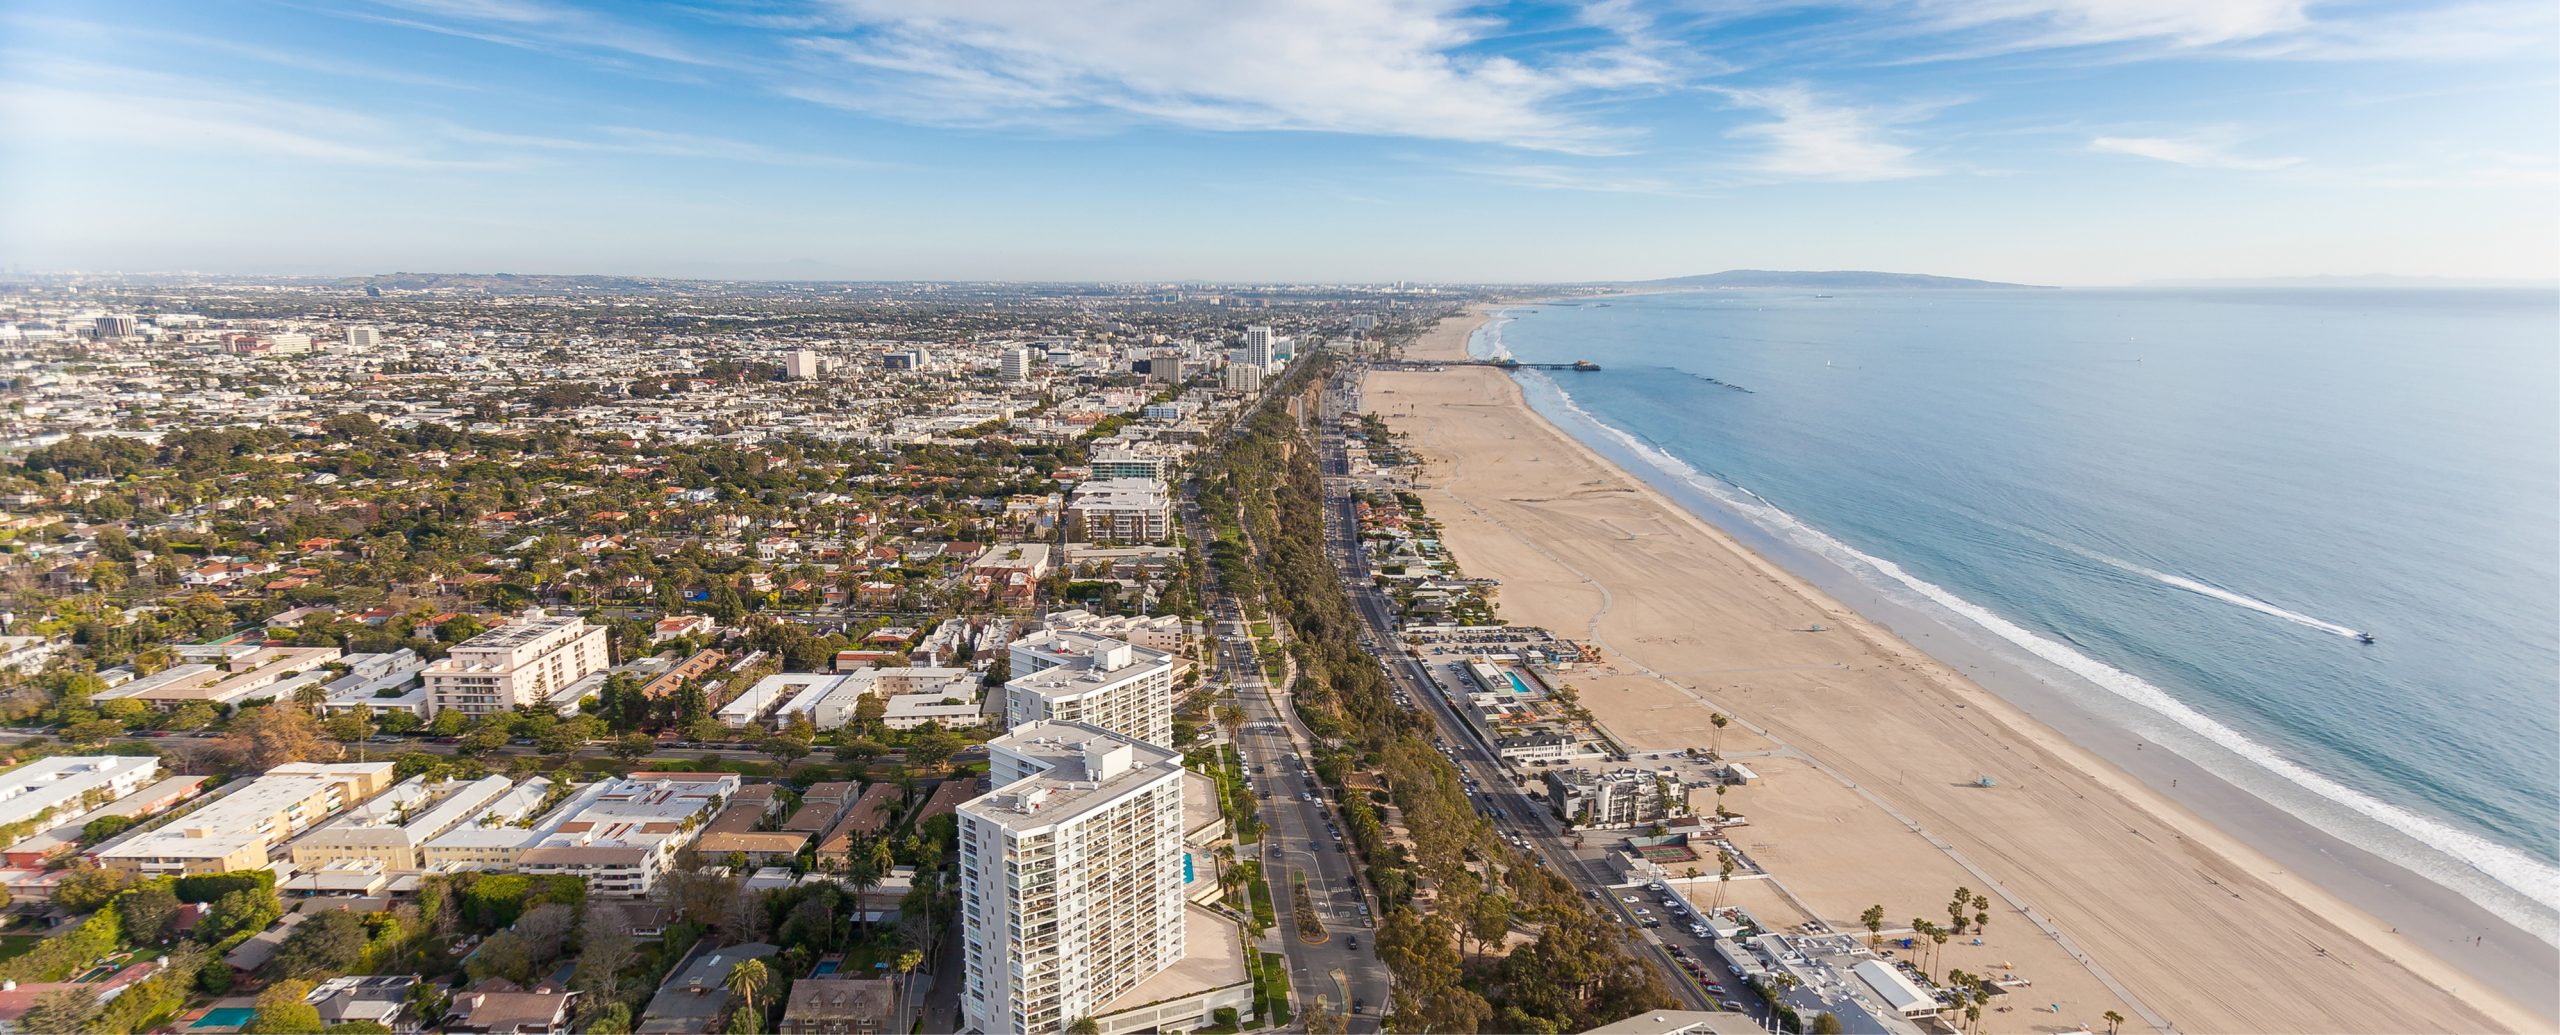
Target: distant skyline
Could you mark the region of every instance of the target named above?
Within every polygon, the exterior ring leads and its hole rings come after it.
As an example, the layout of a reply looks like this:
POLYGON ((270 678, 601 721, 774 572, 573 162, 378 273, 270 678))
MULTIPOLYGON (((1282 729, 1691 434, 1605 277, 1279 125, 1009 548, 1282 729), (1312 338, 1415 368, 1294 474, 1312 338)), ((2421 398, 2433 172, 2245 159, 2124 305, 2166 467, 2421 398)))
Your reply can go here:
POLYGON ((2422 3, 2286 0, 1895 0, 1459 4, 1434 0, 1273 0, 1247 5, 1081 0, 719 0, 652 6, 540 0, 352 0, 330 4, 0 1, 0 261, 18 269, 324 274, 406 271, 630 274, 705 278, 1548 282, 1653 279, 1740 268, 1881 270, 2061 285, 2312 275, 2560 278, 2560 18, 2548 0, 2422 3))

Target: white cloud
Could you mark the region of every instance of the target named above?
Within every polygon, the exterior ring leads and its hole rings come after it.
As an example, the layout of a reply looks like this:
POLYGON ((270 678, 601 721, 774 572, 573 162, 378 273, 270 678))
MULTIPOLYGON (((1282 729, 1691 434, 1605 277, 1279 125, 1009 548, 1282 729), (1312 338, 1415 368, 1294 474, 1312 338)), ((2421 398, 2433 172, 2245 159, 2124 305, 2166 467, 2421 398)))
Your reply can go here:
POLYGON ((965 0, 922 6, 890 0, 834 0, 844 31, 801 38, 802 49, 829 59, 787 90, 806 99, 917 121, 1008 125, 1105 115, 1143 118, 1208 130, 1307 130, 1490 143, 1537 150, 1592 154, 1624 151, 1625 135, 1562 111, 1568 97, 1664 85, 1676 74, 1634 7, 1615 3, 1595 8, 1580 27, 1607 40, 1536 62, 1472 49, 1506 27, 1451 0, 1273 0, 1252 4, 1206 4, 1183 0, 965 0))
POLYGON ((2235 154, 2229 150, 2231 143, 2226 133, 2206 133, 2182 137, 2098 137, 2089 144, 2091 150, 2146 158, 2198 168, 2264 172, 2290 168, 2304 162, 2300 157, 2252 157, 2235 154))
POLYGON ((1950 26, 2010 25, 2026 32, 2020 46, 2063 46, 2144 40, 2167 41, 2186 46, 2207 46, 2289 33, 2310 26, 2309 0, 1921 0, 1918 6, 1932 20, 1950 26))
POLYGON ((1915 159, 1915 149, 1887 140, 1886 126, 1909 116, 1870 109, 1825 104, 1800 85, 1759 89, 1727 89, 1717 91, 1736 104, 1776 115, 1776 121, 1752 124, 1731 131, 1730 136, 1765 142, 1766 148, 1752 163, 1757 172, 1783 178, 1846 182, 1898 179, 1935 174, 1936 170, 1915 159))
POLYGON ((80 141, 129 147, 253 154, 333 163, 402 168, 486 168, 495 163, 480 160, 445 158, 420 149, 415 143, 378 120, 348 112, 276 99, 228 95, 209 88, 188 91, 92 92, 42 84, 0 83, 0 121, 18 130, 22 144, 41 145, 80 141))

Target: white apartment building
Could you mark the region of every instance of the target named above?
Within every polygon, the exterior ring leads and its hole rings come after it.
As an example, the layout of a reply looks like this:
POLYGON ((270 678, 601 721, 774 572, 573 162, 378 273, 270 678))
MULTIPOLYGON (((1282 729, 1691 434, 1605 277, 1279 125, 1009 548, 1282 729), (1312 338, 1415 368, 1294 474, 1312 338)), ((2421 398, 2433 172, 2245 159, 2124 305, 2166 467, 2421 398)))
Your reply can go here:
POLYGON ((1178 464, 1179 454, 1172 450, 1158 446, 1141 446, 1132 444, 1100 447, 1094 449, 1088 461, 1090 477, 1095 480, 1128 479, 1152 479, 1160 482, 1170 480, 1178 464))
POLYGON ((1010 680, 1006 685, 1006 716, 1009 730, 1040 720, 1079 721, 1154 744, 1172 745, 1173 655, 1090 633, 1047 630, 1017 640, 1010 646, 1010 680))
POLYGON ((999 374, 1005 381, 1021 381, 1029 379, 1032 362, 1032 353, 1030 349, 1016 346, 1003 349, 999 355, 999 374))
POLYGON ((432 712, 455 710, 475 716, 540 704, 577 681, 609 667, 608 632, 575 615, 550 615, 533 608, 502 627, 481 634, 453 648, 448 657, 425 669, 423 678, 432 712))
MULTIPOLYGON (((26 823, 28 835, 52 826, 72 822, 143 787, 158 773, 161 764, 155 756, 60 756, 37 760, 0 775, 0 829, 26 823)), ((0 837, 0 848, 20 840, 26 835, 0 837)))
POLYGON ((792 351, 786 358, 786 374, 790 379, 803 380, 819 378, 822 371, 822 362, 820 356, 815 351, 804 349, 792 351))
MULTIPOLYGON (((430 781, 424 777, 412 777, 380 795, 311 830, 291 844, 290 855, 296 867, 306 871, 352 862, 376 863, 387 873, 423 870, 423 845, 481 815, 486 807, 510 791, 515 781, 495 774, 475 781, 430 781)), ((534 779, 547 789, 551 781, 538 777, 534 779)))
POLYGON ((1265 370, 1261 367, 1244 364, 1229 364, 1222 373, 1222 386, 1225 390, 1250 394, 1259 393, 1262 389, 1265 370))
POLYGON ((351 350, 368 350, 378 347, 380 343, 380 334, 377 328, 370 326, 353 326, 348 329, 346 340, 351 350))
POLYGON ((1170 653, 1180 653, 1189 637, 1189 622, 1177 615, 1102 615, 1083 609, 1051 611, 1042 622, 1051 631, 1086 633, 1115 639, 1148 649, 1170 653))
POLYGON ((526 873, 571 875, 584 879, 593 895, 623 898, 646 897, 660 875, 673 867, 678 852, 693 842, 719 805, 737 796, 743 780, 732 773, 638 772, 602 783, 601 788, 572 802, 554 822, 549 816, 541 825, 549 828, 518 854, 514 868, 526 873))
POLYGON ((837 729, 851 721, 864 697, 881 696, 888 710, 884 722, 892 728, 912 728, 932 718, 946 727, 975 725, 981 695, 976 675, 966 668, 910 666, 893 668, 865 668, 839 674, 783 673, 760 680, 719 712, 722 721, 740 725, 762 719, 778 726, 796 714, 806 715, 821 730, 837 729), (962 702, 957 709, 939 707, 946 699, 962 702))
POLYGON ((1051 1035, 1101 1011, 1106 1004, 1182 959, 1185 947, 1182 768, 1178 753, 1087 724, 1037 721, 989 743, 993 792, 958 806, 964 966, 961 1006, 968 1030, 1013 1035, 1051 1035))
POLYGON ((1083 541, 1140 542, 1162 542, 1170 537, 1174 518, 1171 497, 1164 482, 1154 478, 1096 478, 1077 484, 1064 511, 1070 535, 1083 541))

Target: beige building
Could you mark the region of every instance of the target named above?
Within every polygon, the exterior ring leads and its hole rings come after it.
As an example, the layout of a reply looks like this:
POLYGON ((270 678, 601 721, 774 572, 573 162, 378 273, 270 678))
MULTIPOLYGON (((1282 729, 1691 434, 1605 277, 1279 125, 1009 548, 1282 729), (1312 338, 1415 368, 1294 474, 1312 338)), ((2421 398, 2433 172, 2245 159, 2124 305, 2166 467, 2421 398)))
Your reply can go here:
MULTIPOLYGON (((384 872, 406 872, 424 869, 423 848, 429 841, 483 815, 489 805, 506 795, 514 783, 509 777, 493 775, 474 781, 429 781, 421 775, 402 782, 389 791, 355 807, 295 840, 290 853, 296 867, 306 871, 352 862, 376 862, 384 872)), ((529 782, 547 790, 552 781, 538 777, 529 782)))
POLYGON ((1098 478, 1079 483, 1073 491, 1065 512, 1068 535, 1081 541, 1160 542, 1170 537, 1173 521, 1173 504, 1165 482, 1152 478, 1098 478))
POLYGON ((574 615, 550 615, 534 608, 507 624, 457 645, 445 659, 429 667, 422 673, 432 712, 455 710, 475 716, 546 703, 555 694, 589 675, 609 668, 608 631, 574 615))
POLYGON ((1025 724, 989 744, 992 792, 958 807, 964 968, 960 1005, 969 1030, 997 1035, 1053 1035, 1081 1018, 1096 1016, 1121 996, 1182 960, 1185 950, 1183 767, 1178 753, 1083 723, 1042 721, 1025 724))
POLYGON ((1032 634, 1014 642, 1009 649, 1011 679, 1006 686, 1006 716, 1009 729, 1040 720, 1063 720, 1087 723, 1157 745, 1172 745, 1173 661, 1168 653, 1089 633, 1051 630, 1032 634))
POLYGON ((266 866, 273 848, 351 805, 385 791, 392 785, 395 766, 390 762, 330 764, 296 763, 277 766, 207 805, 158 828, 125 839, 95 853, 103 867, 147 876, 212 874, 266 866))

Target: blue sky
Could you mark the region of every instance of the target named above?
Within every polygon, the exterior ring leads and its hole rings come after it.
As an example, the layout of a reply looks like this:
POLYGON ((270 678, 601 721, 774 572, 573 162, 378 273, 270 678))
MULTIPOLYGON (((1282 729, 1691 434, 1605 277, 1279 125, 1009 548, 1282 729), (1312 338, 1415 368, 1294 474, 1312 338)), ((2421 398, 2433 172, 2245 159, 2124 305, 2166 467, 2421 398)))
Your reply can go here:
POLYGON ((19 269, 330 273, 435 270, 938 279, 1584 280, 1667 276, 1737 267, 1889 269, 2073 285, 2188 277, 2382 273, 2492 277, 2560 277, 2560 41, 2550 0, 2404 3, 2285 0, 1877 0, 1468 4, 1438 0, 700 0, 664 6, 560 0, 312 0, 289 3, 0 0, 0 258, 19 269))

